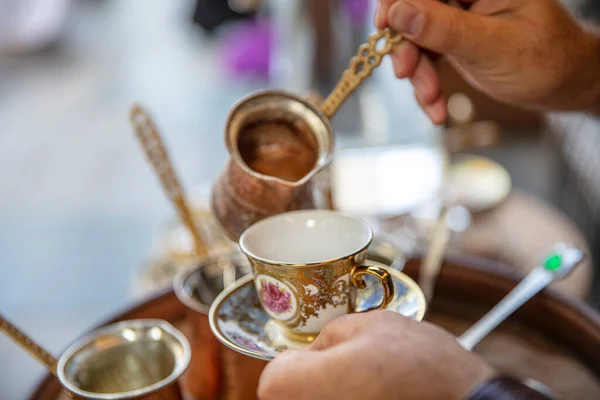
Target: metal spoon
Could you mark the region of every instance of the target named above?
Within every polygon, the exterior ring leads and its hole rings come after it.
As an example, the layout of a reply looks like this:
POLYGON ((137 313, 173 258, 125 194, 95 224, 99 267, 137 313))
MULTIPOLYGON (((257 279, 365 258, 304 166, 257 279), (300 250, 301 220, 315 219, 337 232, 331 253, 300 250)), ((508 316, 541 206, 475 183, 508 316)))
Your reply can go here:
POLYGON ((471 220, 471 216, 469 212, 466 208, 459 206, 454 206, 450 207, 445 205, 441 207, 439 214, 432 231, 426 253, 422 261, 419 276, 419 285, 423 291, 428 304, 434 296, 435 288, 445 255, 450 238, 452 232, 463 232, 470 226, 471 220))
MULTIPOLYGON (((184 190, 176 173, 160 134, 149 112, 140 105, 134 104, 130 110, 130 120, 136 135, 148 158, 158 176, 167 196, 171 201, 175 207, 182 221, 192 236, 194 243, 194 250, 196 258, 200 259, 204 257, 208 254, 208 250, 204 240, 199 230, 184 190)), ((228 286, 234 282, 235 271, 228 265, 225 265, 223 271, 224 288, 228 286)))
POLYGON ((57 366, 58 360, 46 350, 0 314, 0 330, 6 333, 13 341, 39 361, 52 375, 57 376, 57 366))
POLYGON ((544 263, 538 266, 534 269, 502 300, 491 310, 470 328, 464 334, 458 338, 458 342, 466 349, 470 351, 487 335, 522 305, 552 282, 564 278, 577 265, 584 259, 584 253, 580 250, 562 243, 554 245, 553 252, 546 259, 544 263))
POLYGON ((441 210, 433 230, 428 246, 428 250, 422 260, 419 276, 419 285, 423 291, 427 302, 430 302, 434 293, 434 289, 441 267, 442 262, 445 254, 450 235, 450 232, 447 225, 447 217, 448 211, 447 207, 442 206, 441 210))
POLYGON ((136 135, 154 169, 158 176, 166 194, 175 207, 182 221, 188 229, 192 236, 194 241, 194 249, 196 254, 199 258, 206 256, 207 252, 206 246, 199 231, 190 207, 186 198, 185 192, 176 174, 165 146, 156 126, 148 111, 138 104, 134 104, 130 110, 130 120, 136 135))

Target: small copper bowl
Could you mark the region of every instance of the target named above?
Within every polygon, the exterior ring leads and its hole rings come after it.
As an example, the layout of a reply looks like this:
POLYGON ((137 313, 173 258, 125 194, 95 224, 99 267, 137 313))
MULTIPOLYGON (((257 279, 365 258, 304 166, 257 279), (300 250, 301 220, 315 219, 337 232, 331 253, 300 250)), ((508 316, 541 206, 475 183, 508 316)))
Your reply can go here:
POLYGON ((61 383, 72 398, 95 400, 120 400, 125 399, 164 400, 182 400, 178 379, 187 368, 191 358, 191 351, 189 343, 183 334, 163 320, 147 319, 121 322, 101 328, 80 339, 70 346, 59 359, 57 366, 57 374, 61 383))

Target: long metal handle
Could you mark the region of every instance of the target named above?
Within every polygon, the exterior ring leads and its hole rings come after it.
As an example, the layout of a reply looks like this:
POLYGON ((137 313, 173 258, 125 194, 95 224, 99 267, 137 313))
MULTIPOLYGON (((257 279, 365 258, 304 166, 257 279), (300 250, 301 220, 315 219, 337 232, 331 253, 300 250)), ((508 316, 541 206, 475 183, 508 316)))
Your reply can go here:
POLYGON ((401 41, 403 37, 389 28, 370 35, 367 42, 359 47, 356 55, 350 60, 348 69, 344 71, 338 83, 322 105, 321 110, 330 119, 345 101, 367 77, 369 77, 374 69, 379 66, 384 56, 391 52, 394 46, 401 41), (380 40, 383 40, 383 45, 378 49, 380 40))
POLYGON ((584 260, 584 253, 580 249, 569 246, 563 243, 557 243, 553 248, 553 252, 548 256, 543 264, 535 268, 501 301, 474 325, 461 336, 458 341, 465 349, 472 350, 477 343, 494 329, 517 309, 553 281, 561 279, 565 277, 578 265, 584 260))
POLYGON ((175 206, 179 214, 182 221, 186 226, 193 237, 196 256, 201 257, 207 255, 207 250, 198 228, 195 222, 191 211, 186 200, 184 191, 175 172, 165 147, 156 127, 149 113, 139 105, 135 105, 131 108, 130 115, 130 119, 135 131, 136 135, 146 154, 149 160, 153 166, 167 195, 175 206))
POLYGON ((0 330, 4 332, 15 342, 22 348, 39 361, 49 372, 55 376, 57 375, 56 369, 57 363, 57 359, 35 342, 0 314, 0 330))
POLYGON ((472 350, 479 341, 487 335, 516 310, 535 295, 547 286, 553 279, 553 273, 541 267, 536 267, 501 301, 489 312, 474 325, 463 334, 458 340, 463 347, 468 350, 472 350))
POLYGON ((448 209, 443 205, 437 220, 428 246, 428 250, 422 262, 419 275, 419 285, 423 291, 425 297, 428 302, 433 298, 436 283, 446 251, 446 249, 450 236, 450 231, 447 225, 447 219, 448 209))

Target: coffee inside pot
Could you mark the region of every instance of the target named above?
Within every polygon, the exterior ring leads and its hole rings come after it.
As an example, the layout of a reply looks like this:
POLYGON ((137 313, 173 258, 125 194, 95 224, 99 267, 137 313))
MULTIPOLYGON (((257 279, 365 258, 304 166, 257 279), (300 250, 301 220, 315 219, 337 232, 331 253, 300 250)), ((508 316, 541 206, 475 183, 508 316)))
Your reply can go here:
POLYGON ((249 168, 261 174, 272 176, 291 182, 299 181, 313 169, 316 163, 318 154, 318 145, 313 134, 307 124, 300 121, 271 120, 251 123, 242 128, 238 141, 238 149, 243 160, 249 168))

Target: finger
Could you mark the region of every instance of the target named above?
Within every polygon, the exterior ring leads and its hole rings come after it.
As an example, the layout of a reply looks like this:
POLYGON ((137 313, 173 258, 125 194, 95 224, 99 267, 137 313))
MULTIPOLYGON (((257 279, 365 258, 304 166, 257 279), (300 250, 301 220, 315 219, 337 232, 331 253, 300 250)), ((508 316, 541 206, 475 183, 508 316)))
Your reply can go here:
POLYGON ((414 87, 417 97, 427 104, 431 103, 438 98, 440 91, 439 79, 436 71, 431 61, 427 55, 423 54, 420 57, 418 64, 410 80, 414 87))
MULTIPOLYGON (((399 0, 378 0, 376 5, 375 16, 375 26, 379 29, 383 29, 388 26, 388 22, 387 15, 390 7, 394 3, 399 0)), ((467 8, 471 6, 476 0, 450 0, 446 2, 451 5, 456 7, 467 8)))
POLYGON ((471 12, 479 14, 488 15, 501 15, 510 12, 515 9, 515 0, 495 0, 493 1, 480 1, 472 4, 468 9, 471 12))
POLYGON ((512 25, 508 20, 477 14, 444 4, 436 0, 400 0, 391 6, 388 12, 388 19, 390 26, 418 45, 427 49, 441 53, 456 56, 471 62, 495 60, 503 52, 498 52, 498 46, 490 46, 490 43, 501 43, 502 39, 499 34, 512 35, 512 25))
POLYGON ((261 374, 257 390, 257 397, 262 400, 279 399, 286 398, 290 390, 294 390, 301 385, 302 382, 308 382, 310 378, 310 368, 305 367, 311 363, 312 355, 307 352, 301 351, 287 350, 276 357, 264 368, 261 374))
POLYGON ((337 318, 328 323, 309 347, 309 350, 324 350, 341 344, 351 339, 361 335, 368 330, 373 329, 375 325, 384 323, 388 318, 395 318, 402 321, 406 320, 406 318, 396 313, 385 310, 379 311, 372 311, 364 313, 357 313, 345 315, 337 318))
POLYGON ((338 354, 325 354, 320 352, 302 351, 288 351, 278 356, 267 365, 260 376, 257 392, 258 398, 262 400, 276 400, 293 398, 299 400, 313 400, 316 392, 322 399, 333 399, 338 398, 336 391, 340 389, 330 382, 338 381, 344 377, 354 365, 347 358, 354 358, 356 352, 343 351, 338 354))
POLYGON ((423 102, 417 95, 415 91, 415 96, 418 103, 427 116, 434 125, 440 125, 444 123, 448 117, 447 104, 446 99, 440 96, 432 102, 428 103, 423 102))
POLYGON ((390 54, 395 74, 397 77, 402 79, 413 75, 418 64, 420 57, 419 49, 414 44, 409 41, 403 41, 395 47, 390 54))
POLYGON ((385 29, 388 25, 388 12, 393 3, 398 0, 378 0, 376 7, 374 23, 376 28, 381 29, 385 29))
POLYGON ((341 316, 331 321, 325 325, 315 340, 309 345, 309 350, 324 350, 344 342, 350 338, 358 336, 364 328, 364 324, 367 313, 355 313, 341 316))
POLYGON ((426 113, 434 125, 441 125, 448 119, 447 103, 446 99, 441 96, 439 98, 425 108, 426 113))

